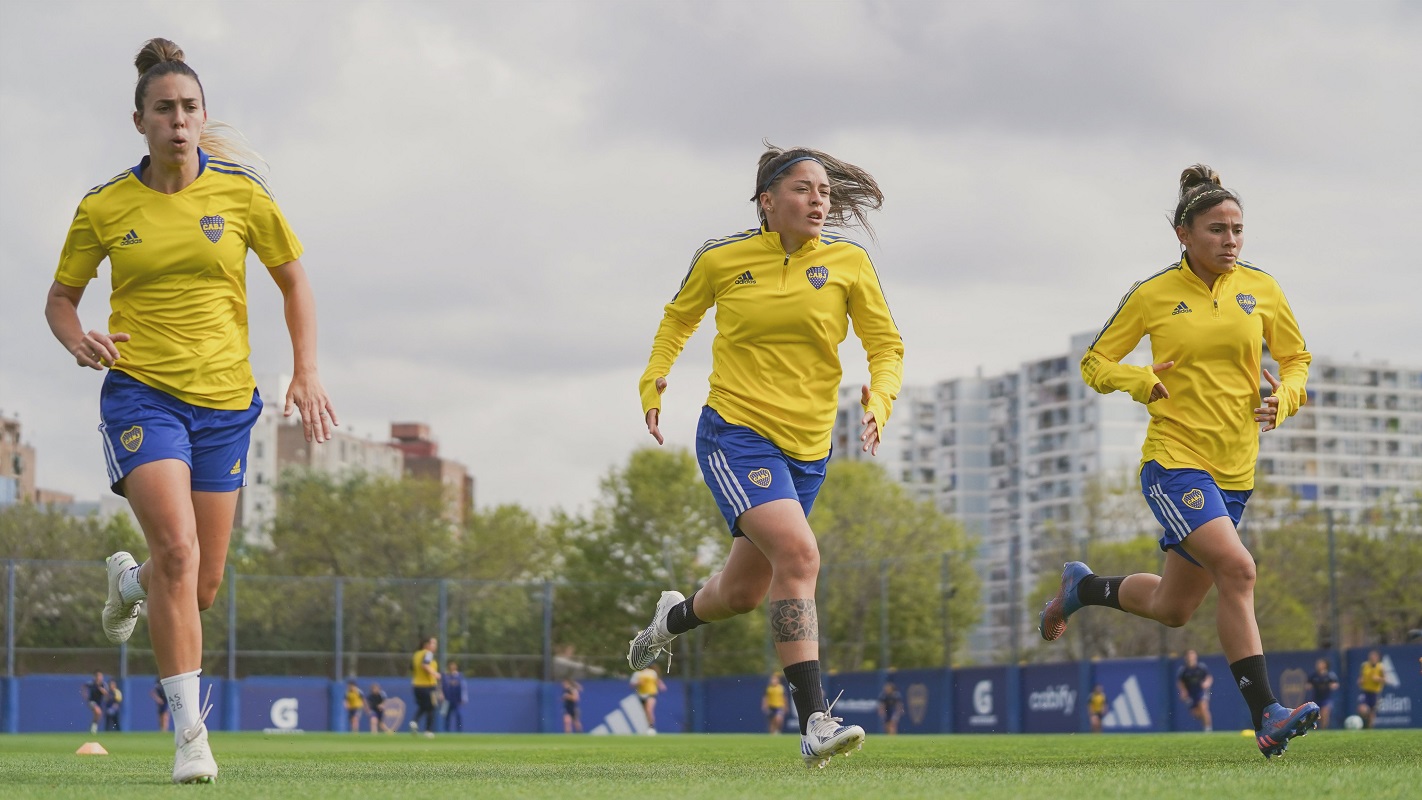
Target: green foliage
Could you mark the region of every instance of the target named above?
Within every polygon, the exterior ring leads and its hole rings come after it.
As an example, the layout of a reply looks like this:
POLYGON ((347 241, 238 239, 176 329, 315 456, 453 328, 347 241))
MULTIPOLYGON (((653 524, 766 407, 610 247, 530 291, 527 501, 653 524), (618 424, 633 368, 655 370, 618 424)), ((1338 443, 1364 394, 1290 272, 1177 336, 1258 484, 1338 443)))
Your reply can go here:
POLYGON ((981 614, 979 577, 970 564, 974 545, 959 523, 940 513, 931 503, 913 501, 876 463, 832 460, 810 521, 819 541, 822 569, 818 590, 823 659, 840 671, 940 666, 950 662, 947 641, 957 650, 981 614))

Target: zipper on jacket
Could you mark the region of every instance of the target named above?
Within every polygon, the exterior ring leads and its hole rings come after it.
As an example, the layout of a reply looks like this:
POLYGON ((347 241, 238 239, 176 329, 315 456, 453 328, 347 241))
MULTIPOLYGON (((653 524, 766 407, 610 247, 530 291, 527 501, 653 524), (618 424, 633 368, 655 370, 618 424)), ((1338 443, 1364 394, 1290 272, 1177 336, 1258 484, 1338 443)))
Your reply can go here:
POLYGON ((786 291, 788 280, 788 265, 791 258, 790 254, 786 253, 782 267, 782 274, 779 289, 782 292, 786 291))

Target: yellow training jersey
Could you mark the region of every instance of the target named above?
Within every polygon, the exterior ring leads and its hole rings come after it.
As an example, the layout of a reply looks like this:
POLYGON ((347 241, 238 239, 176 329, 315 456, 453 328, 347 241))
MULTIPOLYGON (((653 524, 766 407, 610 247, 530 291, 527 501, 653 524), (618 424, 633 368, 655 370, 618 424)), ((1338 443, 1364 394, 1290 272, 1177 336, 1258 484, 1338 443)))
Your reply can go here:
POLYGON ((783 684, 767 685, 764 696, 764 701, 767 708, 772 709, 781 709, 786 707, 786 703, 785 690, 783 684))
POLYGON ((677 294, 666 307, 640 387, 643 414, 661 406, 654 380, 664 377, 711 305, 716 305, 716 335, 712 345, 713 367, 707 404, 730 423, 755 429, 792 458, 805 461, 823 459, 829 452, 842 372, 838 351, 851 323, 868 356, 872 397, 867 407, 883 431, 902 382, 903 341, 885 301, 875 269, 865 249, 838 234, 824 233, 787 256, 777 233, 756 229, 709 241, 697 252, 677 294))
POLYGON ((653 696, 658 694, 660 678, 658 673, 654 669, 647 668, 634 673, 633 678, 636 693, 645 696, 653 696))
POLYGON ((364 707, 364 697, 358 688, 353 687, 348 689, 345 696, 345 708, 348 710, 356 710, 364 707))
POLYGON ((1093 692, 1089 697, 1089 714, 1098 715, 1104 714, 1106 707, 1106 697, 1104 693, 1093 692))
POLYGON ((439 684, 438 671, 438 664, 432 652, 422 648, 414 653, 412 657, 412 685, 416 687, 434 687, 439 684), (434 671, 433 676, 426 668, 426 664, 434 671))
POLYGON ((146 384, 193 405, 238 411, 249 407, 255 385, 249 362, 245 259, 249 247, 271 269, 299 258, 303 249, 261 179, 246 166, 210 158, 199 149, 199 175, 191 185, 171 195, 148 188, 139 178, 150 159, 93 189, 81 200, 62 252, 55 279, 66 286, 85 287, 97 274, 98 265, 107 257, 112 269, 111 313, 108 331, 129 333, 132 340, 118 345, 121 355, 117 368, 146 384))
POLYGON ((1385 673, 1382 663, 1374 664, 1365 661, 1361 666, 1359 684, 1361 691, 1371 693, 1379 693, 1383 690, 1385 683, 1385 673))
POLYGON ((1207 287, 1183 260, 1134 285, 1081 360, 1080 369, 1087 384, 1102 394, 1121 389, 1146 404, 1156 382, 1164 383, 1171 397, 1147 404, 1151 416, 1141 464, 1154 460, 1167 469, 1195 468, 1207 471, 1223 490, 1252 490, 1260 429, 1252 410, 1260 406, 1262 342, 1267 342, 1280 370, 1278 426, 1306 401, 1305 388, 1311 357, 1283 292, 1273 277, 1242 260, 1207 287), (1146 336, 1150 336, 1153 364, 1174 361, 1174 366, 1156 375, 1150 367, 1118 364, 1146 336))

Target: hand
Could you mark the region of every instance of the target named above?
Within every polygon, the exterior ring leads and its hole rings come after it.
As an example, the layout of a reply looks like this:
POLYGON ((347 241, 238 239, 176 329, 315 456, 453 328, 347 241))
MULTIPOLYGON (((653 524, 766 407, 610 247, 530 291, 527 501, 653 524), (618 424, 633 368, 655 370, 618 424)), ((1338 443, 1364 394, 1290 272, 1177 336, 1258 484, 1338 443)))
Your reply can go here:
POLYGON ((290 417, 294 411, 299 411, 306 441, 320 443, 330 440, 333 436, 332 429, 339 425, 335 411, 327 394, 314 373, 295 377, 289 386, 285 401, 283 416, 290 417))
POLYGON ((83 339, 71 348, 71 353, 75 358, 78 366, 101 370, 116 363, 121 358, 115 343, 130 341, 129 334, 120 332, 106 333, 91 329, 83 339))
POLYGON ((1282 383, 1266 369, 1263 373, 1274 394, 1263 399, 1261 407, 1254 409, 1254 421, 1261 423, 1261 433, 1277 428, 1279 398, 1276 394, 1282 383))
MULTIPOLYGON (((1148 403, 1163 399, 1168 399, 1170 395, 1163 382, 1158 382, 1153 388, 1148 403)), ((1158 374, 1174 366, 1174 361, 1169 361, 1152 365, 1151 369, 1154 373, 1158 374)))
MULTIPOLYGON (((863 443, 861 451, 868 452, 872 456, 876 456, 880 441, 878 424, 871 412, 866 412, 860 421, 865 428, 860 438, 863 443)), ((872 396, 868 386, 863 384, 861 395, 861 405, 868 406, 872 396)))
MULTIPOLYGON (((648 411, 646 417, 646 423, 648 431, 657 441, 659 445, 664 444, 664 438, 659 429, 659 409, 654 408, 648 411)), ((663 394, 668 384, 665 378, 660 377, 655 380, 655 387, 659 396, 663 394)))

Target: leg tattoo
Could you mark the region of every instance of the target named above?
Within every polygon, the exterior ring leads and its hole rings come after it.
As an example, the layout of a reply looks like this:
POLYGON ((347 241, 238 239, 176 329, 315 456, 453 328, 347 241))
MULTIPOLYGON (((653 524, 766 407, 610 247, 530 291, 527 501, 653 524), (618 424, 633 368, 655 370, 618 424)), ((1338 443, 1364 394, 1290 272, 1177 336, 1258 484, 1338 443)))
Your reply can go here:
POLYGON ((769 606, 770 622, 774 642, 818 641, 818 625, 815 601, 811 599, 785 599, 771 602, 769 606))

